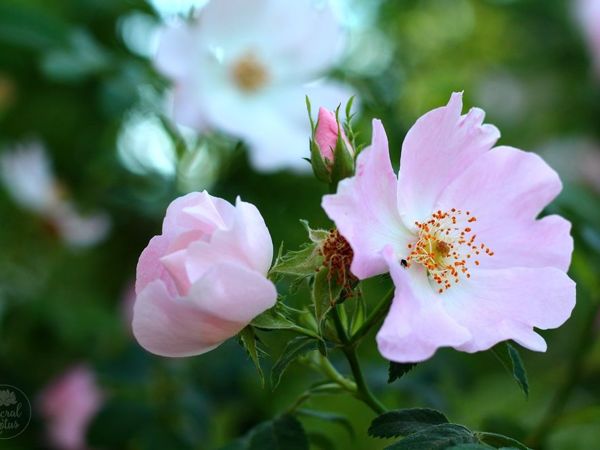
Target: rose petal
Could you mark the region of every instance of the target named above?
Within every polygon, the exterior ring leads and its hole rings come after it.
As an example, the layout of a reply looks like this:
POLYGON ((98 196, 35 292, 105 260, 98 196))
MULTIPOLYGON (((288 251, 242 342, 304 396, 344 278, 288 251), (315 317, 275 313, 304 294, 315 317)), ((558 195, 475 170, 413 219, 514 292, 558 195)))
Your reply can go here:
POLYGON ((389 246, 384 253, 388 265, 396 288, 395 295, 391 308, 377 336, 377 342, 380 353, 389 360, 399 362, 418 362, 430 358, 438 348, 446 346, 459 346, 471 338, 470 332, 447 314, 443 306, 443 298, 435 294, 428 281, 425 271, 420 267, 405 269, 401 267, 394 255, 393 249, 389 246))
POLYGON ((472 333, 472 339, 458 348, 470 352, 485 350, 502 341, 509 339, 515 339, 524 346, 536 351, 546 350, 540 337, 534 336, 533 327, 544 329, 556 328, 562 325, 569 317, 575 305, 575 284, 562 270, 552 267, 543 268, 516 268, 492 270, 481 270, 472 273, 472 277, 466 282, 451 288, 439 297, 447 299, 444 303, 449 314, 472 333))
POLYGON ((444 211, 454 207, 471 211, 477 218, 477 227, 480 232, 486 229, 506 226, 510 228, 516 222, 527 223, 536 218, 543 208, 553 200, 563 187, 557 174, 537 155, 509 147, 497 147, 481 156, 445 189, 436 205, 444 211))
POLYGON ((462 93, 453 93, 448 105, 432 110, 420 118, 409 131, 403 143, 398 185, 398 200, 401 212, 407 215, 407 224, 410 228, 415 220, 421 221, 430 215, 438 198, 444 189, 476 159, 492 148, 500 135, 496 127, 483 123, 485 113, 477 108, 471 109, 468 114, 461 116, 462 104, 462 93))
POLYGON ((191 287, 188 297, 173 298, 160 280, 148 284, 138 297, 134 309, 133 331, 138 342, 149 351, 162 356, 179 357, 196 355, 208 352, 239 332, 257 315, 275 304, 277 295, 274 285, 263 276, 236 264, 226 263, 214 266, 199 280, 191 287))
POLYGON ((405 249, 410 238, 398 213, 396 198, 396 178, 391 165, 386 134, 380 121, 374 119, 372 145, 358 154, 356 176, 341 181, 336 194, 323 196, 322 204, 323 208, 352 247, 354 254, 351 270, 358 278, 362 279, 386 272, 388 268, 380 252, 388 243, 398 252, 405 249))

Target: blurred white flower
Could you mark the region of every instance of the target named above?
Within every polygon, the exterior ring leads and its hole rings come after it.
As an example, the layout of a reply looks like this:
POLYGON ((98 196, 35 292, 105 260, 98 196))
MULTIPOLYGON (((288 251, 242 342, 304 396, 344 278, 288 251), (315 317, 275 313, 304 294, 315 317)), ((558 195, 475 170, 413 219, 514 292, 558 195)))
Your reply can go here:
POLYGON ((306 113, 304 98, 308 94, 313 104, 333 109, 340 103, 344 104, 351 95, 350 89, 345 85, 320 78, 337 62, 344 45, 345 34, 328 1, 297 0, 291 3, 279 0, 218 0, 207 4, 191 23, 175 23, 163 30, 155 62, 158 70, 174 82, 173 113, 176 121, 202 131, 213 127, 245 140, 250 149, 250 160, 256 169, 268 171, 286 167, 306 172, 311 168, 302 158, 309 155, 308 142, 310 131, 306 113))
POLYGON ((596 72, 600 75, 600 0, 579 0, 575 3, 576 7, 576 15, 586 39, 589 48, 592 54, 591 55, 595 65, 596 72))
POLYGON ((25 209, 40 216, 49 223, 65 243, 73 247, 84 247, 94 245, 105 238, 110 228, 110 221, 108 215, 100 213, 84 216, 78 213, 74 205, 69 199, 52 171, 51 165, 44 147, 38 141, 19 145, 12 149, 5 150, 0 156, 0 178, 15 202, 25 209))
POLYGON ((45 214, 52 210, 61 200, 60 189, 53 176, 47 156, 43 147, 37 142, 33 142, 16 146, 13 150, 6 151, 0 157, 0 166, 2 179, 7 189, 15 201, 19 203, 22 207, 38 214, 45 214))

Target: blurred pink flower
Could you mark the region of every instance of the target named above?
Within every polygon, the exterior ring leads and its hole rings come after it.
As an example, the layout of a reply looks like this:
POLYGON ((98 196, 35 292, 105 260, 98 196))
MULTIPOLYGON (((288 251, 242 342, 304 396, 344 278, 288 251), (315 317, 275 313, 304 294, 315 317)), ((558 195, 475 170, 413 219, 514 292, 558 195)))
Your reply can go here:
POLYGON ((339 126, 334 113, 322 107, 319 110, 318 119, 315 131, 315 140, 323 158, 331 162, 334 160, 334 152, 338 139, 338 132, 340 131, 347 149, 352 153, 352 148, 341 126, 339 126))
POLYGON ((576 5, 576 14, 581 26, 589 48, 592 54, 592 58, 594 62, 597 73, 600 75, 600 0, 577 0, 576 5))
POLYGON ((45 149, 39 142, 32 142, 6 151, 0 155, 0 176, 5 186, 15 201, 22 207, 38 215, 48 222, 65 243, 73 247, 84 247, 93 245, 104 239, 110 230, 110 219, 105 213, 96 213, 85 216, 80 215, 71 201, 67 198, 66 193, 52 171, 49 159, 45 149))
POLYGON ((567 320, 575 304, 575 285, 565 273, 569 266, 573 247, 569 222, 555 215, 536 220, 537 215, 562 189, 558 175, 537 155, 509 147, 494 147, 500 133, 493 125, 483 124, 484 112, 476 107, 462 116, 462 94, 454 93, 447 106, 433 110, 421 117, 407 134, 402 149, 401 168, 397 178, 390 163, 387 137, 380 121, 373 121, 373 143, 358 156, 356 176, 340 183, 336 194, 324 196, 323 207, 353 248, 352 271, 360 280, 389 271, 396 286, 395 297, 387 317, 377 336, 378 347, 384 357, 397 362, 416 362, 430 358, 439 347, 449 346, 468 353, 485 350, 499 342, 511 339, 532 350, 545 352, 546 342, 532 328, 556 328, 567 320))
POLYGON ((208 352, 239 332, 255 317, 275 304, 277 296, 273 283, 266 278, 273 257, 273 247, 270 235, 262 217, 254 205, 237 199, 235 206, 222 199, 210 196, 206 191, 201 193, 191 193, 172 202, 167 211, 163 224, 162 234, 153 238, 140 257, 137 269, 136 289, 137 299, 134 307, 133 330, 138 342, 150 352, 164 356, 178 357, 195 355, 208 352))
POLYGON ((268 171, 284 168, 307 171, 311 168, 302 158, 308 155, 309 149, 307 141, 310 131, 306 119, 305 94, 316 104, 334 106, 347 101, 352 94, 343 84, 319 79, 338 61, 345 40, 343 31, 327 0, 318 6, 311 0, 297 0, 290 2, 275 0, 221 0, 208 3, 193 22, 174 24, 165 29, 160 39, 159 49, 155 61, 158 70, 174 82, 175 87, 173 103, 175 121, 202 131, 209 128, 216 128, 244 139, 250 148, 250 160, 256 169, 268 171))
POLYGON ((46 422, 49 444, 57 449, 66 450, 86 450, 85 436, 89 424, 101 407, 103 402, 103 395, 96 383, 95 375, 89 367, 82 365, 72 368, 51 383, 45 388, 40 397, 40 410, 46 422))

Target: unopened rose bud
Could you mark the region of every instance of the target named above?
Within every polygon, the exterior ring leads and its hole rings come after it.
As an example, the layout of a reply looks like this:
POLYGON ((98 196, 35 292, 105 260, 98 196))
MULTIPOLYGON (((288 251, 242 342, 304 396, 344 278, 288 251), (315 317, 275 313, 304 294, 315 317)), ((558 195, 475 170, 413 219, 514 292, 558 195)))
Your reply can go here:
POLYGON ((311 145, 311 159, 315 175, 322 181, 335 184, 342 179, 352 175, 354 168, 354 150, 338 121, 336 115, 332 112, 322 107, 319 110, 318 119, 311 145))
POLYGON ((341 129, 334 113, 322 107, 319 110, 317 125, 315 132, 315 141, 323 158, 331 163, 334 161, 334 154, 340 131, 343 142, 352 157, 354 152, 342 128, 341 129))

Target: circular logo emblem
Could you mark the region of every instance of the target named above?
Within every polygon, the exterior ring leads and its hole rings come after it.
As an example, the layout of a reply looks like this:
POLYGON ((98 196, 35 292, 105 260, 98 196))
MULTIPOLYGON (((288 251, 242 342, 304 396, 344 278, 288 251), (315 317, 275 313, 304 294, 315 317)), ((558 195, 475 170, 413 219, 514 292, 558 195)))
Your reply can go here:
POLYGON ((19 389, 13 386, 0 384, 0 440, 14 438, 23 432, 27 427, 31 419, 31 405, 25 393, 19 389))

